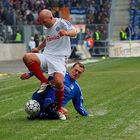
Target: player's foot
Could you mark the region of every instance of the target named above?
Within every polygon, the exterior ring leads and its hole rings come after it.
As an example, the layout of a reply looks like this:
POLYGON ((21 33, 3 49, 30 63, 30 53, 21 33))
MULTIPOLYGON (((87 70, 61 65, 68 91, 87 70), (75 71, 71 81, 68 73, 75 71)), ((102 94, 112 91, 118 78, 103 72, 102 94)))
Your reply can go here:
POLYGON ((45 83, 42 83, 40 87, 37 92, 38 93, 42 93, 46 90, 47 90, 48 87, 50 87, 50 85, 45 83))
POLYGON ((58 111, 56 112, 60 120, 66 120, 66 116, 60 111, 58 111))

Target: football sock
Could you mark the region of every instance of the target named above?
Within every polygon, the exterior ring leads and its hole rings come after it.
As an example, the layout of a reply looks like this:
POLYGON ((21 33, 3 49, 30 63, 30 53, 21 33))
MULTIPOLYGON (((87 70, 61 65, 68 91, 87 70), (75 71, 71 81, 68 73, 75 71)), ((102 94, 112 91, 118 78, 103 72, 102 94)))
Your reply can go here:
POLYGON ((33 61, 25 66, 29 67, 28 68, 30 72, 31 71, 41 82, 42 83, 48 83, 48 80, 47 79, 43 74, 40 68, 40 67, 37 62, 33 61))
POLYGON ((56 90, 55 96, 58 103, 57 108, 58 111, 61 111, 62 105, 62 103, 64 99, 64 88, 60 90, 56 90))

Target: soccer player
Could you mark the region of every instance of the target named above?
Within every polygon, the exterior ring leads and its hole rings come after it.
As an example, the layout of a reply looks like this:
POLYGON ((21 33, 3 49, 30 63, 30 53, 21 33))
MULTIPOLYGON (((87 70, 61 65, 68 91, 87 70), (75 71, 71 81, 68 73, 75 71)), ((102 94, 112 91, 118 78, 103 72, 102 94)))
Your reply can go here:
POLYGON ((54 18, 51 11, 46 9, 43 9, 39 14, 39 18, 40 22, 44 25, 46 38, 43 41, 37 48, 32 49, 32 53, 27 53, 23 56, 23 60, 28 69, 41 81, 41 85, 37 92, 38 94, 43 93, 46 88, 49 84, 47 78, 43 75, 42 71, 48 67, 48 74, 53 76, 56 89, 55 92, 56 92, 55 96, 58 103, 57 107, 57 111, 58 115, 61 120, 66 120, 65 116, 62 112, 62 104, 64 96, 64 78, 66 71, 66 63, 71 53, 70 37, 75 37, 77 34, 76 30, 72 24, 70 22, 63 19, 58 18, 54 18), (44 47, 44 50, 42 54, 37 52, 43 49, 44 47))
MULTIPOLYGON (((76 81, 81 75, 85 70, 85 68, 83 64, 79 62, 77 62, 71 67, 70 72, 67 72, 64 79, 64 99, 62 105, 64 107, 65 107, 67 103, 71 100, 72 100, 74 107, 79 114, 83 116, 94 116, 91 114, 89 114, 83 106, 83 101, 82 92, 80 87, 77 81, 76 81)), ((41 109, 40 113, 36 116, 34 117, 49 119, 57 118, 57 116, 55 112, 56 102, 57 102, 55 98, 55 87, 53 87, 53 80, 49 81, 52 83, 52 87, 48 88, 45 92, 43 96, 43 94, 39 94, 36 92, 33 94, 32 99, 36 100, 40 103, 41 107, 41 109)), ((30 73, 26 73, 20 76, 22 80, 28 79, 33 75, 30 73)), ((63 108, 62 107, 62 111, 67 117, 68 113, 67 109, 63 108)), ((32 120, 32 115, 31 118, 32 120)), ((51 80, 51 77, 50 78, 51 80)))

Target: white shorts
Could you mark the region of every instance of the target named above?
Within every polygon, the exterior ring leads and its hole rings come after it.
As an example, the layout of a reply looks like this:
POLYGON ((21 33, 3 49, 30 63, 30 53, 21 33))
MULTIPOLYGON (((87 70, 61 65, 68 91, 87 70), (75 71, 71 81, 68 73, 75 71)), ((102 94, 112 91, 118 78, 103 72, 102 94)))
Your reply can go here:
POLYGON ((63 56, 59 56, 47 55, 49 54, 45 55, 40 53, 35 53, 39 59, 41 63, 40 67, 41 67, 42 72, 48 71, 48 74, 51 75, 52 75, 56 72, 63 74, 65 77, 66 70, 66 66, 68 59, 68 57, 63 56))

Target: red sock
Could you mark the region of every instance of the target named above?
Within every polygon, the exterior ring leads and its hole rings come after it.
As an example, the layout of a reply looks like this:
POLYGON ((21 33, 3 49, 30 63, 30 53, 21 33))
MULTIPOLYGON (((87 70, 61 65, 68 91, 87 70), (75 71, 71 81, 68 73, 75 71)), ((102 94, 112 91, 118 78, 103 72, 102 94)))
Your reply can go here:
POLYGON ((56 90, 55 96, 58 103, 57 108, 57 110, 61 111, 62 105, 62 103, 64 99, 64 89, 60 90, 56 90))
POLYGON ((37 62, 33 61, 31 63, 27 64, 27 66, 30 72, 31 71, 41 82, 42 83, 48 83, 48 80, 46 78, 43 74, 40 68, 40 67, 37 62))

